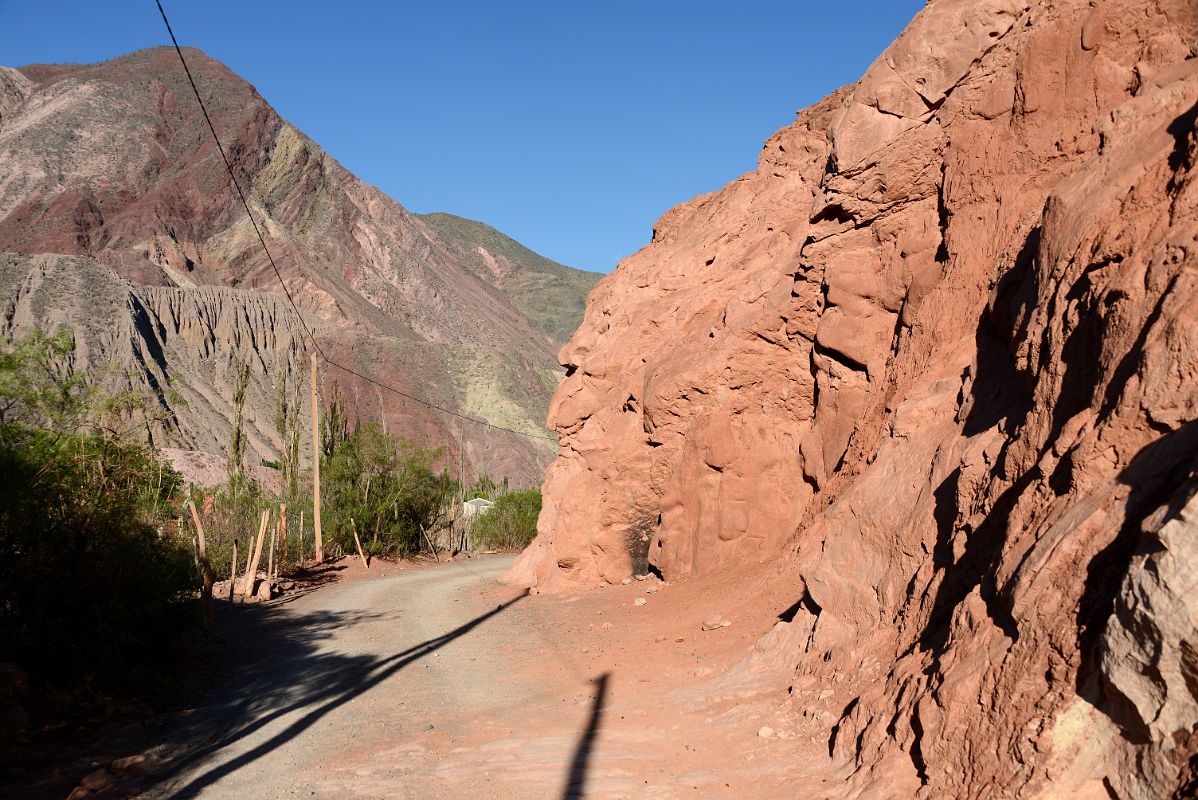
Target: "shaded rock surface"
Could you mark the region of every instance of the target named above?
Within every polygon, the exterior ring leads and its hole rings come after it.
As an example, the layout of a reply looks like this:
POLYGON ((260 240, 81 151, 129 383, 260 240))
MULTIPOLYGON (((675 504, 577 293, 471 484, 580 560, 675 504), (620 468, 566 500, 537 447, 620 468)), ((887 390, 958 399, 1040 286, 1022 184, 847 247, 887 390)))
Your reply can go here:
MULTIPOLYGON (((233 167, 244 186, 278 268, 305 320, 329 355, 364 375, 436 404, 530 434, 543 434, 546 404, 561 375, 552 355, 581 319, 582 299, 600 276, 551 263, 483 224, 436 214, 429 224, 374 188, 363 183, 277 114, 249 84, 199 51, 187 49, 188 60, 233 167)), ((283 292, 235 192, 173 49, 155 47, 95 65, 40 65, 0 69, 0 252, 88 256, 166 307, 146 311, 227 321, 242 316, 242 332, 256 331, 244 353, 235 339, 209 365, 209 395, 229 395, 230 357, 293 364, 294 314, 284 320, 283 292), (279 351, 261 337, 278 336, 279 351)), ((386 392, 351 374, 328 374, 344 390, 352 415, 386 419, 389 429, 431 445, 449 445, 457 459, 458 422, 420 404, 386 392)), ((552 442, 519 437, 472 425, 464 442, 472 466, 525 481, 538 478, 553 450, 552 442)), ((205 437, 226 441, 228 425, 214 427, 216 398, 207 398, 195 410, 177 409, 179 428, 164 432, 167 444, 208 447, 205 437)), ((260 425, 274 419, 273 405, 252 400, 249 413, 260 425)), ((258 435, 253 450, 264 459, 276 456, 266 439, 258 435)), ((193 377, 190 363, 171 361, 161 367, 193 377)), ((66 314, 60 321, 79 325, 84 319, 66 314)), ((110 357, 128 367, 123 351, 110 357)), ((214 358, 198 350, 187 358, 214 358)), ((254 396, 274 397, 268 386, 254 396)))
POLYGON ((666 213, 647 247, 625 260, 591 295, 583 324, 558 357, 569 372, 549 410, 562 449, 547 473, 538 538, 508 573, 509 580, 551 591, 617 582, 650 564, 669 580, 707 576, 759 561, 776 561, 793 576, 796 611, 745 664, 754 673, 778 664, 792 675, 790 699, 844 778, 830 794, 849 797, 1184 797, 1198 787, 1193 512, 1198 429, 1198 6, 1184 1, 933 0, 858 81, 809 108, 766 143, 755 172, 666 213))

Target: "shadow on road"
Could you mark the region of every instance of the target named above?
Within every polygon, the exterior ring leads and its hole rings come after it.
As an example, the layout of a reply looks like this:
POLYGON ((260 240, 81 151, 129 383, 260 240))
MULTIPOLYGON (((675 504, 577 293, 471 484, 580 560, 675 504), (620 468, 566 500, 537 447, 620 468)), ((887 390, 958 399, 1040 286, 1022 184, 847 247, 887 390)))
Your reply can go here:
POLYGON ((179 720, 179 726, 168 738, 180 744, 167 772, 154 776, 155 792, 174 798, 194 798, 214 783, 263 757, 311 727, 330 712, 361 695, 409 665, 468 633, 523 598, 525 593, 447 633, 384 658, 318 652, 318 645, 336 630, 381 615, 319 612, 299 616, 263 607, 214 658, 235 660, 244 666, 237 670, 215 668, 225 676, 212 690, 215 697, 234 695, 235 701, 211 706, 179 720), (211 763, 221 751, 277 720, 297 711, 303 714, 278 733, 248 751, 220 763, 211 763), (233 693, 227 689, 230 681, 242 687, 233 693))
POLYGON ((567 784, 563 794, 563 800, 578 800, 584 797, 586 780, 591 755, 601 726, 610 674, 604 673, 594 681, 596 688, 596 693, 587 726, 582 735, 575 750, 572 760, 567 784))

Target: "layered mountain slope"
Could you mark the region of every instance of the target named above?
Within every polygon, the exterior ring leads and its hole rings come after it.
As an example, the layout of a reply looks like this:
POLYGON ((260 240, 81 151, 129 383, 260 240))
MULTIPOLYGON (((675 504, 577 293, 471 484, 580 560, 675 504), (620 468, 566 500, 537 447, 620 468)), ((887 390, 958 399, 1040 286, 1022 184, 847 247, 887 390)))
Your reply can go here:
MULTIPOLYGON (((514 259, 498 254, 508 272, 502 279, 477 267, 477 260, 495 259, 482 243, 468 249, 458 236, 445 237, 376 189, 362 183, 277 114, 248 83, 196 50, 186 52, 221 139, 264 227, 268 245, 304 317, 327 351, 365 374, 425 399, 531 434, 542 432, 544 408, 559 374, 552 356, 569 325, 569 312, 548 328, 544 312, 534 325, 520 308, 524 295, 504 288, 537 281, 544 270, 533 254, 514 259)), ((135 284, 192 290, 212 285, 281 295, 281 287, 235 194, 173 49, 154 48, 95 65, 43 65, 0 70, 0 251, 88 256, 135 284)), ((379 391, 359 378, 332 374, 364 417, 386 414, 390 427, 436 444, 459 440, 456 423, 422 405, 379 391)), ((468 425, 466 445, 476 466, 527 479, 537 477, 551 444, 468 425)), ((565 308, 575 308, 598 276, 556 266, 565 308)))
POLYGON ((549 591, 619 580, 648 562, 670 579, 698 577, 771 559, 794 581, 795 613, 758 652, 793 672, 788 702, 808 739, 826 744, 837 777, 829 797, 1191 797, 1198 786, 1198 571, 1198 89, 1198 7, 1184 0, 933 0, 858 81, 810 108, 766 143, 757 171, 665 214, 648 246, 627 260, 592 293, 583 324, 560 356, 569 372, 549 411, 562 451, 547 473, 539 536, 509 577, 549 591))
POLYGON ((457 260, 485 281, 496 284, 537 329, 559 342, 566 343, 582 321, 586 297, 601 276, 567 267, 537 254, 499 231, 483 223, 443 213, 433 213, 420 217, 453 252, 457 260))

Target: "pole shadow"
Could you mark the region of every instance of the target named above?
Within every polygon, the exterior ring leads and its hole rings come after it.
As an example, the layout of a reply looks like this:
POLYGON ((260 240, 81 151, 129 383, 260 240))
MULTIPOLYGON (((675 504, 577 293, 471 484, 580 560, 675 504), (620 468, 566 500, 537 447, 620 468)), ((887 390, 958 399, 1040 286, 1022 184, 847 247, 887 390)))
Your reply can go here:
POLYGON ((585 796, 585 787, 590 758, 601 726, 610 675, 610 671, 595 678, 596 692, 587 725, 577 745, 572 759, 566 787, 562 796, 563 800, 578 800, 585 796))
MULTIPOLYGON (((336 663, 322 664, 313 660, 299 664, 297 668, 323 676, 323 680, 311 682, 313 686, 324 685, 306 692, 299 699, 267 711, 246 724, 224 729, 224 734, 173 762, 168 772, 155 776, 155 786, 168 791, 171 798, 193 798, 223 778, 255 762, 310 728, 329 713, 363 694, 411 664, 469 633, 484 622, 509 608, 527 596, 526 592, 447 633, 396 653, 384 659, 370 659, 335 657, 336 663), (222 750, 292 712, 306 708, 311 709, 283 730, 250 750, 188 779, 183 777, 187 770, 214 757, 222 750), (177 785, 170 784, 175 780, 183 781, 177 785)), ((252 714, 255 708, 263 709, 263 704, 252 705, 254 696, 248 691, 242 702, 219 716, 234 720, 252 714)))

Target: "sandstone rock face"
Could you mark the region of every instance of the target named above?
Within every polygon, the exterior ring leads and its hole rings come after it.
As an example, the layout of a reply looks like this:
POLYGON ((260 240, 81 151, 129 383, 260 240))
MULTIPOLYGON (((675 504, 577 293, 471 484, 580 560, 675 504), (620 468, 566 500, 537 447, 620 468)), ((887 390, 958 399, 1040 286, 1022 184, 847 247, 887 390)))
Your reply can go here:
POLYGON ((539 536, 508 577, 550 591, 620 580, 646 559, 670 581, 777 558, 793 576, 801 611, 760 651, 793 673, 791 700, 845 777, 833 794, 851 797, 1184 797, 1198 787, 1193 530, 1198 408, 1198 6, 1179 0, 933 0, 857 82, 810 108, 766 143, 757 171, 665 214, 648 246, 628 259, 592 293, 583 325, 558 357, 569 371, 549 411, 562 451, 547 473, 539 536))
MULTIPOLYGON (((548 439, 543 415, 560 375, 552 355, 580 318, 581 300, 600 276, 564 267, 534 254, 485 225, 439 214, 429 224, 374 188, 363 183, 277 114, 248 83, 202 53, 188 49, 189 64, 282 275, 307 323, 329 355, 360 373, 440 406, 548 439)), ((16 70, 0 67, 0 251, 88 256, 135 285, 177 288, 166 314, 221 298, 204 316, 232 318, 229 304, 262 292, 256 303, 274 308, 283 290, 232 187, 173 48, 154 48, 95 65, 36 65, 16 70), (206 287, 242 290, 221 295, 206 287)), ((347 373, 331 374, 361 418, 385 418, 389 428, 430 445, 450 445, 456 461, 461 422, 347 373)), ((525 481, 537 480, 552 453, 552 443, 469 425, 464 443, 474 467, 525 481)), ((180 410, 184 427, 203 428, 214 418, 180 410)), ((265 360, 289 359, 292 354, 281 352, 265 360)), ((211 392, 228 391, 228 384, 214 384, 211 392)), ((228 428, 212 433, 224 442, 228 428)), ((186 446, 186 435, 168 441, 186 446)), ((245 306, 251 319, 261 311, 245 306)))

